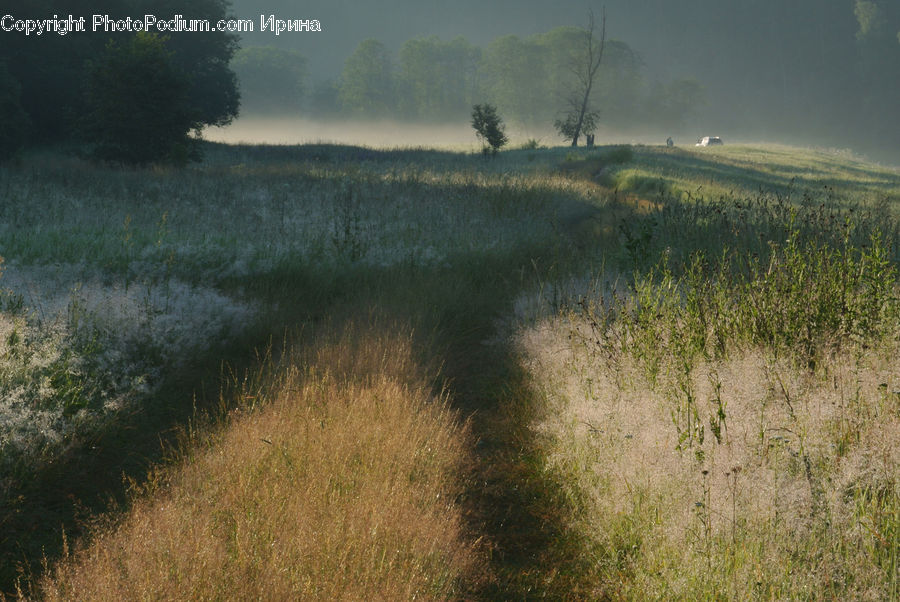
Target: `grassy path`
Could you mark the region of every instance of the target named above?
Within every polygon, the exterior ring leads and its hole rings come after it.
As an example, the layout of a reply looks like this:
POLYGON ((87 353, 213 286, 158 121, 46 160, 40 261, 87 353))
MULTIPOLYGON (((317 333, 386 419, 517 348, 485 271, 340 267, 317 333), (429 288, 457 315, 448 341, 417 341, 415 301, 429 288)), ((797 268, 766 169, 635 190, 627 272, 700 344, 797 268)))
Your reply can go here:
POLYGON ((520 599, 577 597, 586 576, 578 565, 578 542, 569 541, 566 526, 569 509, 550 473, 546 469, 540 442, 532 428, 535 414, 543 410, 526 383, 526 378, 507 340, 497 336, 498 318, 512 315, 515 297, 536 284, 520 279, 522 265, 535 258, 525 255, 489 267, 457 275, 459 295, 441 319, 443 369, 455 405, 464 416, 470 416, 477 441, 475 452, 475 469, 469 481, 466 503, 472 528, 481 533, 489 547, 491 576, 473 592, 480 599, 520 599), (482 273, 493 285, 478 278, 482 273))
MULTIPOLYGON (((416 333, 420 365, 440 367, 434 393, 447 390, 452 405, 472 429, 474 444, 471 474, 461 475, 466 487, 462 502, 472 540, 479 540, 489 559, 486 574, 471 575, 472 581, 462 585, 467 597, 486 600, 588 598, 596 588, 580 554, 582 547, 566 527, 572 511, 553 472, 546 467, 542 442, 532 427, 543 408, 500 325, 514 315, 514 303, 521 294, 535 291, 548 270, 559 278, 561 271, 576 269, 575 250, 533 246, 502 254, 469 256, 442 270, 389 270, 383 273, 364 271, 344 282, 333 298, 342 301, 330 306, 321 322, 334 329, 367 315, 372 323, 393 323, 416 333)), ((288 288, 272 291, 278 299, 298 298, 288 283, 288 288)), ((287 317, 304 308, 282 307, 287 317)))
MULTIPOLYGON (((132 230, 142 238, 138 245, 160 254, 164 237, 172 238, 172 249, 194 249, 204 240, 192 223, 213 229, 223 239, 211 258, 187 256, 172 260, 179 278, 190 278, 192 261, 215 266, 238 263, 235 240, 263 244, 284 234, 287 223, 295 229, 292 241, 316 236, 313 251, 335 247, 344 254, 338 266, 324 266, 295 249, 260 273, 213 277, 215 288, 263 309, 245 337, 202 354, 168 379, 146 404, 114 422, 92 440, 53 461, 3 500, 0 514, 0 592, 13 594, 17 577, 39 576, 44 559, 51 564, 65 552, 64 537, 77 540, 105 512, 126 516, 130 503, 128 479, 140 484, 153 467, 167 462, 167 450, 196 419, 196 412, 216 416, 238 403, 225 395, 229 379, 260 371, 258 352, 274 340, 301 349, 352 320, 365 322, 367 314, 415 335, 419 365, 440 368, 434 392, 446 391, 459 416, 469 420, 475 441, 471 474, 460 475, 467 489, 461 500, 472 540, 478 540, 490 556, 486 576, 476 574, 465 587, 468 596, 485 599, 571 597, 586 589, 586 573, 578 566, 579 544, 567 535, 569 507, 543 457, 542 446, 531 427, 541 406, 529 389, 514 352, 498 333, 497 320, 511 316, 518 296, 539 288, 539 278, 560 278, 577 267, 577 253, 566 229, 595 211, 585 199, 551 177, 510 177, 496 165, 411 152, 409 157, 386 154, 382 160, 398 161, 397 173, 334 172, 327 164, 343 165, 342 149, 325 149, 326 158, 310 155, 319 150, 302 148, 296 162, 244 166, 218 172, 219 167, 161 177, 164 185, 181 189, 182 179, 197 186, 177 209, 199 215, 171 218, 153 179, 137 174, 117 174, 127 198, 139 198, 148 189, 159 202, 140 205, 144 215, 118 223, 86 220, 81 229, 107 233, 109 247, 124 256, 123 271, 138 252, 130 247, 132 230), (417 251, 450 240, 440 261, 401 261, 383 266, 358 261, 357 251, 373 253, 393 240, 374 238, 394 222, 382 205, 415 224, 404 244, 417 251), (322 235, 299 206, 292 222, 283 212, 296 210, 283 191, 298 181, 313 189, 307 196, 336 224, 322 235), (434 161, 433 174, 420 175, 423 160, 434 161), (220 180, 231 182, 239 192, 224 194, 220 180), (247 219, 249 206, 262 212, 247 219), (224 235, 221 220, 232 228, 224 235)), ((116 196, 108 198, 92 190, 70 191, 64 181, 58 186, 93 202, 90 216, 103 216, 132 206, 116 196)), ((40 253, 40 261, 55 261, 50 245, 40 253)), ((248 161, 255 149, 245 149, 234 160, 248 161)), ((28 252, 35 244, 23 235, 21 243, 28 252)), ((289 160, 288 150, 277 149, 277 159, 289 160)), ((25 200, 17 211, 29 216, 25 200)), ((523 157, 510 157, 517 170, 523 157)), ((25 252, 11 245, 10 256, 25 252)))

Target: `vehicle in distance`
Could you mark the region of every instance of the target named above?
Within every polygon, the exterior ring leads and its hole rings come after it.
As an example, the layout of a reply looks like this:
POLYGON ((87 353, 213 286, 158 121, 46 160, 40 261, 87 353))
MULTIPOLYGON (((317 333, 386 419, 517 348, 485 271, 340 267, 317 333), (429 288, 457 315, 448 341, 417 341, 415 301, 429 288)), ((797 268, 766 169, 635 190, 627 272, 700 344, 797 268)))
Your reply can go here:
POLYGON ((699 139, 695 146, 706 146, 723 145, 724 143, 720 137, 715 136, 707 136, 699 139))

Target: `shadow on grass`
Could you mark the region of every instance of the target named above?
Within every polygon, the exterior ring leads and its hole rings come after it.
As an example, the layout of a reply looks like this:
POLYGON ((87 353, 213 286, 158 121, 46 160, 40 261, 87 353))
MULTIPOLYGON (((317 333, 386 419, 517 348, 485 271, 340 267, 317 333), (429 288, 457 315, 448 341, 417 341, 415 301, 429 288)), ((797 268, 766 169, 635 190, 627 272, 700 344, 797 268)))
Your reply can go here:
MULTIPOLYGON (((633 225, 633 238, 653 251, 662 244, 657 207, 622 203, 600 209, 586 201, 572 199, 556 236, 481 252, 461 253, 432 268, 406 264, 378 268, 351 262, 337 270, 297 262, 282 264, 275 271, 254 278, 254 290, 246 292, 266 308, 277 301, 278 311, 270 314, 244 338, 212 351, 166 379, 162 390, 142 410, 124 418, 72 455, 57 459, 4 501, 0 516, 0 591, 13 593, 18 564, 26 574, 38 574, 44 556, 52 563, 63 551, 62 531, 71 539, 84 533, 96 514, 127 507, 129 493, 122 476, 141 481, 151 467, 167 460, 166 448, 177 443, 179 433, 200 413, 216 415, 234 401, 220 397, 229 374, 252 374, 260 369, 256 351, 284 338, 284 333, 301 333, 287 344, 300 345, 316 340, 308 331, 341 326, 341 321, 373 312, 415 331, 423 365, 443 365, 436 389, 447 389, 462 418, 470 418, 477 439, 472 474, 462 475, 467 487, 463 502, 473 539, 481 537, 489 557, 489 578, 464 585, 468 596, 481 599, 590 598, 604 588, 593 577, 592 560, 568 526, 575 508, 562 494, 557 475, 548 469, 542 443, 532 427, 543 409, 510 342, 497 337, 497 319, 511 316, 518 296, 538 290, 541 280, 554 282, 582 272, 587 264, 580 251, 619 242, 619 226, 633 225), (640 239, 642 223, 647 226, 647 240, 640 239)), ((256 160, 267 163, 409 161, 412 167, 434 161, 458 162, 462 154, 437 151, 378 151, 356 147, 312 145, 300 147, 213 147, 211 161, 256 160)), ((718 179, 736 178, 753 184, 788 185, 789 181, 696 155, 671 153, 675 167, 718 179)), ((719 222, 685 219, 684 240, 725 240, 729 234, 719 222)), ((459 189, 455 192, 480 195, 479 200, 497 203, 497 214, 510 205, 505 195, 519 192, 459 189)), ((452 196, 421 180, 414 190, 452 196)), ((241 282, 222 281, 219 286, 241 290, 241 282)), ((367 193, 391 191, 374 183, 367 193)))
MULTIPOLYGON (((535 289, 537 276, 526 278, 536 264, 574 269, 575 246, 568 250, 563 241, 544 239, 520 247, 451 256, 444 267, 430 268, 408 264, 379 268, 352 263, 340 270, 305 264, 283 264, 273 272, 254 278, 254 290, 244 292, 265 307, 278 303, 247 335, 203 354, 164 379, 158 392, 130 414, 121 416, 96 436, 43 466, 25 482, 16 483, 0 503, 0 593, 15 596, 17 578, 26 583, 40 575, 44 560, 51 565, 64 553, 65 543, 90 533, 99 516, 109 512, 113 519, 128 509, 130 492, 128 482, 143 483, 151 469, 170 460, 186 428, 203 415, 218 416, 236 401, 221 397, 233 375, 253 374, 260 369, 258 351, 312 324, 333 325, 335 317, 374 310, 392 317, 419 333, 423 365, 444 365, 438 388, 447 388, 462 417, 471 416, 478 443, 473 474, 461 476, 469 484, 464 502, 474 540, 482 536, 491 553, 491 579, 466 585, 471 595, 487 599, 528 597, 539 591, 571 592, 579 576, 573 571, 565 583, 558 577, 577 555, 564 538, 568 508, 545 469, 540 447, 530 428, 538 405, 528 391, 526 380, 508 343, 483 344, 495 335, 497 317, 509 315, 519 292, 535 289)), ((261 154, 264 161, 324 160, 337 162, 378 160, 383 151, 326 146, 297 149, 274 147, 238 151, 261 154)), ((459 154, 422 151, 387 151, 391 161, 404 160, 419 164, 430 157, 455 161, 459 154)), ((509 199, 495 197, 512 191, 477 191, 487 204, 496 203, 499 214, 509 199)), ((591 214, 596 208, 573 201, 572 213, 591 214)), ((241 290, 241 282, 219 281, 222 288, 241 290)), ((307 333, 285 343, 292 345, 309 341, 307 333)), ((428 183, 417 184, 427 191, 428 183)))

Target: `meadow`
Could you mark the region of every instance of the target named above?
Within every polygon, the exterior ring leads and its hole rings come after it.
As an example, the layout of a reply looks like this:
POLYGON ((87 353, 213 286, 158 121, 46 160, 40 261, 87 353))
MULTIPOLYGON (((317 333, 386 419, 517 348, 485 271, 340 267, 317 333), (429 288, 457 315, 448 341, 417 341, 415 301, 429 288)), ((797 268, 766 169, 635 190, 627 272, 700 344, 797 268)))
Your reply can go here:
POLYGON ((203 163, 184 169, 113 169, 50 153, 33 154, 1 169, 0 384, 0 591, 11 597, 50 599, 292 597, 321 599, 574 598, 595 599, 898 598, 900 404, 898 264, 900 173, 842 153, 774 146, 671 149, 657 147, 521 148, 488 160, 475 153, 440 149, 382 149, 344 145, 248 146, 209 143, 203 163))

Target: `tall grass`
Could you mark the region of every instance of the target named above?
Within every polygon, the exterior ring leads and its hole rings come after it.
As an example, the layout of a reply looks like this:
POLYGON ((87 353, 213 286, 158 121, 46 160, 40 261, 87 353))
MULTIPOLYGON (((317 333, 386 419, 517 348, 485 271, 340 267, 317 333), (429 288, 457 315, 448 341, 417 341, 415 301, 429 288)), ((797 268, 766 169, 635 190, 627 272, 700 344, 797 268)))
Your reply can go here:
POLYGON ((548 452, 580 509, 571 529, 587 537, 586 553, 601 577, 595 596, 619 599, 898 599, 898 554, 900 383, 896 362, 900 332, 900 282, 892 245, 897 229, 891 217, 821 205, 727 199, 719 204, 662 198, 659 211, 622 227, 626 254, 613 261, 635 266, 631 276, 598 273, 590 293, 570 296, 559 314, 523 331, 519 340, 535 386, 556 411, 539 425, 549 437, 548 452), (656 265, 633 252, 660 244, 656 265))
MULTIPOLYGON (((82 498, 88 496, 105 497, 129 458, 128 473, 141 481, 146 465, 160 458, 159 443, 196 402, 206 409, 216 387, 213 367, 233 340, 260 343, 306 324, 327 323, 337 304, 349 313, 365 312, 374 304, 387 305, 405 323, 422 324, 425 331, 453 340, 452 328, 473 328, 469 310, 495 306, 507 294, 492 268, 528 263, 524 249, 541 249, 558 238, 559 216, 582 201, 569 181, 530 174, 516 161, 485 161, 460 154, 315 146, 302 148, 213 148, 207 163, 184 171, 117 171, 51 156, 27 158, 24 166, 0 168, 0 181, 9 194, 0 221, 0 250, 11 266, 3 281, 22 297, 34 333, 42 332, 59 315, 77 320, 78 328, 103 344, 73 358, 72 366, 118 354, 96 372, 111 382, 140 386, 125 403, 103 405, 117 390, 101 385, 86 391, 86 420, 68 423, 65 443, 38 454, 23 450, 15 470, 5 470, 1 478, 13 503, 0 509, 0 523, 13 527, 0 533, 1 573, 7 589, 22 570, 26 575, 46 547, 48 570, 62 550, 57 546, 61 523, 69 533, 82 531, 82 498), (94 467, 77 488, 66 482, 71 463, 94 467), (141 445, 132 449, 133 429, 138 429, 141 445)), ((392 449, 404 458, 427 452, 429 441, 409 436, 412 447, 392 449)), ((436 564, 422 571, 441 581, 452 572, 455 589, 459 575, 436 564)), ((342 438, 355 439, 356 423, 348 419, 338 423, 342 438)), ((229 355, 252 369, 252 348, 229 355)), ((370 391, 344 388, 329 396, 368 396, 370 391)), ((468 587, 473 587, 480 569, 466 570, 468 587)), ((30 396, 23 408, 53 401, 30 396)), ((57 415, 65 419, 67 403, 53 403, 57 415)), ((38 420, 23 421, 35 433, 42 427, 38 420)), ((339 353, 324 369, 336 372, 339 353)), ((362 342, 346 340, 347 353, 362 342)), ((226 407, 242 396, 225 396, 226 407)), ((105 506, 94 501, 90 512, 105 506)))
POLYGON ((275 381, 238 388, 248 405, 230 415, 228 428, 209 434, 195 431, 181 467, 158 472, 125 518, 99 530, 89 545, 79 544, 43 578, 34 594, 49 600, 170 599, 444 599, 460 594, 461 578, 477 571, 478 549, 465 534, 458 498, 467 461, 467 432, 442 396, 433 396, 411 354, 409 337, 353 330, 310 353, 301 353, 279 369, 275 381))
POLYGON ((0 253, 7 258, 1 322, 8 326, 0 366, 28 384, 25 404, 74 421, 64 444, 1 476, 13 502, 0 513, 1 572, 8 587, 22 555, 21 596, 37 598, 528 598, 888 598, 897 596, 898 337, 896 174, 821 153, 743 148, 712 153, 639 147, 516 150, 487 161, 460 153, 312 145, 301 147, 210 147, 205 163, 186 170, 116 171, 50 156, 25 158, 24 166, 0 168, 0 186, 9 202, 0 207, 0 253), (63 499, 65 473, 77 463, 117 472, 134 436, 152 464, 161 458, 155 440, 180 425, 187 430, 179 455, 138 478, 122 510, 86 522, 56 509, 81 503, 63 499), (223 421, 184 426, 192 401, 213 402, 221 384, 209 378, 230 344, 259 343, 296 332, 270 360, 246 350, 219 398, 223 421), (506 339, 512 306, 537 308, 546 319, 506 339), (373 327, 363 315, 389 315, 405 326, 373 327), (46 565, 29 575, 28 567, 47 545, 46 565), (60 525, 76 537, 53 549, 60 525), (29 532, 28 516, 53 517, 29 532))

